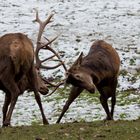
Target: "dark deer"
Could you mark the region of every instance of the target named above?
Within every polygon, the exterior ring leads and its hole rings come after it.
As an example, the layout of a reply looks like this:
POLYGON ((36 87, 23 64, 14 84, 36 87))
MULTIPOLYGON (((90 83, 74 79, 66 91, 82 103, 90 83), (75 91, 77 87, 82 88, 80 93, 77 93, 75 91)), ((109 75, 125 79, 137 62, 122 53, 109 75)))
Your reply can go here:
POLYGON ((100 40, 99 40, 92 44, 89 52, 87 56, 83 57, 83 53, 81 53, 79 57, 67 72, 67 78, 66 83, 71 84, 73 85, 68 99, 65 105, 64 106, 61 114, 57 121, 58 124, 62 118, 64 114, 68 109, 71 103, 79 96, 81 92, 85 89, 91 93, 94 93, 96 88, 97 88, 100 94, 100 101, 107 115, 107 120, 112 120, 113 118, 114 108, 116 101, 116 93, 117 79, 119 71, 120 63, 120 59, 117 53, 113 47, 109 44, 104 41, 100 40), (107 101, 111 96, 111 112, 109 109, 107 101))
MULTIPOLYGON (((48 124, 48 122, 45 116, 43 109, 39 92, 44 95, 48 93, 48 89, 47 85, 52 83, 42 77, 39 73, 39 69, 41 68, 48 69, 53 69, 59 67, 61 64, 65 67, 58 54, 49 46, 56 38, 53 39, 49 41, 45 44, 41 45, 41 37, 44 29, 47 24, 50 23, 50 19, 51 19, 53 15, 52 14, 43 22, 39 19, 37 10, 36 12, 36 21, 40 23, 40 30, 38 36, 37 43, 36 52, 34 53, 33 45, 30 39, 25 35, 21 33, 11 33, 4 35, 0 38, 0 89, 4 91, 5 93, 5 99, 3 107, 3 126, 9 126, 13 110, 17 101, 19 95, 23 94, 25 90, 35 91, 34 92, 35 98, 39 106, 43 120, 43 124, 48 124), (51 58, 50 57, 43 60, 40 60, 38 54, 41 49, 46 49, 50 51, 54 54, 51 58), (56 66, 51 67, 47 66, 43 66, 42 63, 54 57, 55 56, 58 58, 60 63, 56 66), (34 63, 34 55, 36 56, 35 59, 36 59, 36 63, 34 63)), ((56 88, 55 89, 59 87, 60 83, 56 85, 52 85, 56 88)))

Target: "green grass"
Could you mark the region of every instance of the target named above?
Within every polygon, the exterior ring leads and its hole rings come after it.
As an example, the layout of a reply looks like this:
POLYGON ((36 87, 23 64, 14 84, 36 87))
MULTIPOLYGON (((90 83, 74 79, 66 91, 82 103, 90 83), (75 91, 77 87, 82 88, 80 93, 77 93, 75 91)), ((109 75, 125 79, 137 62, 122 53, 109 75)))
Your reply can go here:
POLYGON ((117 98, 117 105, 120 106, 128 105, 133 104, 140 104, 140 97, 136 91, 134 90, 135 91, 131 90, 129 91, 128 89, 128 91, 124 91, 119 93, 118 94, 116 98, 117 98), (131 99, 130 97, 131 95, 131 99))
POLYGON ((86 122, 80 123, 74 123, 60 124, 56 124, 45 126, 36 125, 7 128, 0 128, 0 140, 140 140, 140 118, 139 120, 133 121, 111 121, 109 122, 99 121, 84 123, 86 122))

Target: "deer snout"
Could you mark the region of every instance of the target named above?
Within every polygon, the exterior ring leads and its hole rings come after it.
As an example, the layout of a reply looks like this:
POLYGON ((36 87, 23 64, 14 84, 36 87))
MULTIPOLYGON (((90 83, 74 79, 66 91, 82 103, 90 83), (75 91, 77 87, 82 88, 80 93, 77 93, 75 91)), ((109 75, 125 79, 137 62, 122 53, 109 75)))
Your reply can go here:
POLYGON ((87 90, 91 93, 95 93, 95 87, 93 87, 87 90))
POLYGON ((86 83, 86 87, 87 91, 91 92, 89 93, 94 93, 96 88, 93 82, 91 77, 90 76, 86 83))
POLYGON ((91 93, 95 93, 95 89, 96 89, 95 85, 92 83, 93 84, 89 84, 86 89, 88 90, 86 91, 89 91, 91 93))
POLYGON ((46 87, 40 87, 39 91, 42 95, 46 95, 49 91, 50 90, 46 87))

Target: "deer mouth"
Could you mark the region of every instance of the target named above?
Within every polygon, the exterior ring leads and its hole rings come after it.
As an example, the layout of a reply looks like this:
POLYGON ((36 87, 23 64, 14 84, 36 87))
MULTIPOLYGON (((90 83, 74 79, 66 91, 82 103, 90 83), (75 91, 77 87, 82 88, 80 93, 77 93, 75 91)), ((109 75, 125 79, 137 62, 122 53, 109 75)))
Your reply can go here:
POLYGON ((93 88, 87 89, 87 91, 91 93, 95 93, 95 87, 93 88))
POLYGON ((40 88, 39 92, 43 95, 47 95, 49 91, 48 89, 44 88, 40 88))

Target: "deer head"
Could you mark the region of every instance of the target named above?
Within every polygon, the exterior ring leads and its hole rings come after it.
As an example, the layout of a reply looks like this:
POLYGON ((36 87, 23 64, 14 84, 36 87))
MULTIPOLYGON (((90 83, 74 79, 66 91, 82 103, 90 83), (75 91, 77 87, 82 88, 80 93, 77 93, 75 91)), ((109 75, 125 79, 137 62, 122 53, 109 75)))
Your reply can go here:
POLYGON ((92 93, 96 92, 95 91, 95 86, 93 82, 92 75, 91 77, 90 70, 88 68, 82 67, 83 55, 83 54, 82 52, 78 58, 67 72, 66 75, 67 78, 66 81, 67 84, 71 83, 73 85, 77 87, 79 87, 83 88, 92 93))
POLYGON ((38 89, 41 94, 44 95, 48 94, 49 90, 48 88, 48 84, 44 81, 39 71, 36 69, 37 79, 38 85, 38 89))

